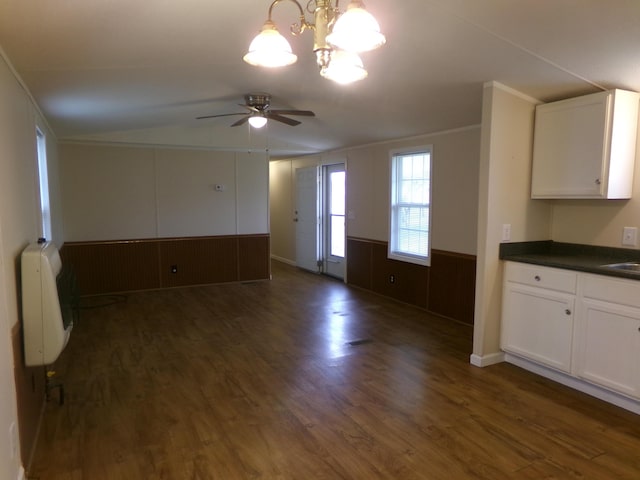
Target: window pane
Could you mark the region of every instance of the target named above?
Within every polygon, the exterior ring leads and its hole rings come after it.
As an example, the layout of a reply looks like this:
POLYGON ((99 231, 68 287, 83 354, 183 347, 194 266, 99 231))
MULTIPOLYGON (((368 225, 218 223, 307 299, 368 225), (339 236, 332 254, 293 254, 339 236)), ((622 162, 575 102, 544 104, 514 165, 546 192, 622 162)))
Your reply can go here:
POLYGON ((414 156, 411 158, 413 165, 413 173, 412 177, 415 179, 420 178, 424 178, 425 174, 424 164, 424 160, 425 156, 423 154, 418 156, 414 156))
POLYGON ((36 127, 36 140, 38 163, 39 185, 40 202, 41 224, 41 236, 51 241, 51 219, 49 193, 47 160, 46 151, 46 136, 36 127))
POLYGON ((408 253, 419 255, 427 255, 428 251, 428 208, 420 207, 403 207, 398 210, 398 238, 399 250, 408 253))

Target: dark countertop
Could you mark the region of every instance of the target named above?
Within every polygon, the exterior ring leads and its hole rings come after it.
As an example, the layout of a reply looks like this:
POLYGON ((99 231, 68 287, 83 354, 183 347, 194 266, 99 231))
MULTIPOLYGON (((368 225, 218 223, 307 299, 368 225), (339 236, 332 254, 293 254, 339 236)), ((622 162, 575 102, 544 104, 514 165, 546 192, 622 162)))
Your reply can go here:
POLYGON ((640 250, 619 248, 594 246, 556 242, 548 240, 543 241, 508 243, 500 243, 500 259, 511 261, 598 274, 640 280, 640 272, 608 268, 603 265, 627 262, 635 262, 640 263, 640 250))

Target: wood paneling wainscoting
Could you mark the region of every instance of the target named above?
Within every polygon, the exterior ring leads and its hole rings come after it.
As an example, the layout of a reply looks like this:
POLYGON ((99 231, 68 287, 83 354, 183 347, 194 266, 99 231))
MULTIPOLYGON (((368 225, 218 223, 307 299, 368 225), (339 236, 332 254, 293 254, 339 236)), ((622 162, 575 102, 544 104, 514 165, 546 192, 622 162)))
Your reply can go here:
POLYGON ((347 279, 348 283, 425 309, 433 313, 473 325, 475 290, 476 257, 471 255, 432 249, 431 267, 407 263, 387 258, 388 246, 387 242, 351 237, 347 237, 347 279))
POLYGON ((44 367, 25 367, 24 356, 22 322, 18 322, 11 330, 11 337, 14 359, 14 376, 16 393, 20 448, 22 465, 29 465, 35 450, 40 420, 44 405, 45 395, 45 384, 46 372, 44 367))
POLYGON ((248 235, 107 241, 65 243, 61 250, 62 263, 72 267, 77 279, 79 294, 86 295, 167 288, 181 286, 270 279, 269 234, 248 235), (177 271, 172 272, 173 265, 177 271))

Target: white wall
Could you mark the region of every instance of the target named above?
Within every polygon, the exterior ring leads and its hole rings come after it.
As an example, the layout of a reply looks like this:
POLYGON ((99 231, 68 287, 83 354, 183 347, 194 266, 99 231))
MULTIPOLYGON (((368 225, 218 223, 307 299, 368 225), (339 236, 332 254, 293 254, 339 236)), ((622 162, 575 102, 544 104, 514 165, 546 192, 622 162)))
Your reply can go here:
POLYGON ((346 230, 347 236, 373 240, 388 241, 390 193, 390 169, 389 150, 395 147, 384 145, 366 146, 347 150, 346 195, 347 221, 346 230))
POLYGON ((347 208, 352 214, 347 226, 349 236, 384 241, 389 241, 390 153, 393 150, 433 145, 432 160, 432 248, 472 255, 476 253, 477 208, 480 130, 477 125, 468 128, 426 135, 347 150, 347 208))
MULTIPOLYGON (((5 276, 3 273, 0 277, 0 386, 3 400, 0 404, 0 431, 7 434, 0 436, 0 478, 18 479, 22 468, 19 452, 14 453, 11 439, 8 433, 12 425, 17 430, 18 424, 15 383, 13 375, 13 358, 11 337, 9 325, 11 321, 7 305, 5 276)), ((3 249, 2 234, 2 219, 0 216, 0 249, 3 249)), ((0 258, 0 267, 4 273, 6 267, 3 254, 0 258)))
POLYGON ((266 154, 224 152, 190 149, 65 144, 60 147, 60 173, 66 241, 110 240, 265 233, 269 232, 268 215, 268 162, 266 154), (223 190, 216 190, 215 185, 221 185, 223 190))
MULTIPOLYGON (((10 448, 9 429, 11 424, 18 424, 16 393, 16 381, 22 380, 24 368, 21 364, 14 363, 14 358, 21 358, 21 351, 14 355, 12 346, 19 334, 19 255, 26 245, 37 240, 39 233, 38 176, 35 125, 40 125, 47 137, 53 239, 59 246, 64 239, 60 217, 60 196, 56 181, 58 177, 55 138, 46 127, 32 101, 6 59, 0 54, 0 369, 0 387, 2 391, 0 406, 0 478, 10 480, 18 478, 22 473, 20 444, 14 456, 10 448)), ((43 397, 33 399, 22 397, 20 407, 23 412, 35 409, 34 415, 38 416, 43 397)), ((35 423, 38 419, 30 419, 35 423)))
POLYGON ((293 222, 294 189, 293 182, 294 178, 293 171, 293 159, 286 160, 274 160, 269 163, 269 194, 271 238, 271 254, 273 258, 293 264, 295 257, 295 238, 293 222))
POLYGON ((295 198, 295 169, 312 165, 329 164, 346 159, 347 183, 347 236, 388 242, 389 220, 390 150, 429 145, 433 145, 433 159, 432 244, 433 248, 472 255, 476 253, 478 180, 480 127, 474 126, 468 128, 331 152, 320 155, 270 162, 270 187, 272 234, 272 251, 275 257, 295 261, 295 229, 291 221, 295 198))
POLYGON ((502 267, 499 257, 499 246, 502 239, 502 224, 511 224, 511 241, 523 241, 546 240, 550 238, 552 211, 550 202, 530 199, 530 187, 534 114, 536 101, 497 83, 490 83, 484 86, 480 172, 479 179, 478 244, 473 354, 470 361, 477 365, 486 365, 500 360, 500 326, 502 287, 502 267))

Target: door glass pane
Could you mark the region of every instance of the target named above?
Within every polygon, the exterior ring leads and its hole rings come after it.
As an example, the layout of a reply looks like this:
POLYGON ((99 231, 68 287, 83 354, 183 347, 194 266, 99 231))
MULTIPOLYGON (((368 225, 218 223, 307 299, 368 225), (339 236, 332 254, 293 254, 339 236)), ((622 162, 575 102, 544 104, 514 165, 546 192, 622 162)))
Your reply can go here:
POLYGON ((338 257, 344 257, 345 243, 345 217, 342 215, 331 215, 331 248, 330 255, 338 257))
POLYGON ((330 214, 343 215, 345 214, 345 171, 340 172, 332 172, 330 176, 330 189, 331 193, 330 206, 330 214))
POLYGON ((344 257, 345 243, 345 171, 330 172, 330 186, 329 213, 330 219, 329 252, 331 256, 340 257, 344 257))

